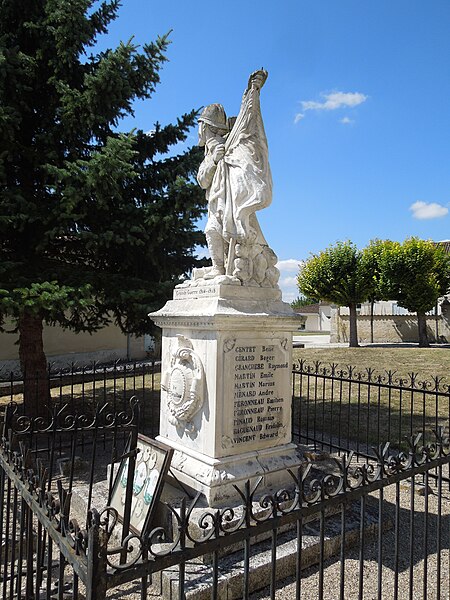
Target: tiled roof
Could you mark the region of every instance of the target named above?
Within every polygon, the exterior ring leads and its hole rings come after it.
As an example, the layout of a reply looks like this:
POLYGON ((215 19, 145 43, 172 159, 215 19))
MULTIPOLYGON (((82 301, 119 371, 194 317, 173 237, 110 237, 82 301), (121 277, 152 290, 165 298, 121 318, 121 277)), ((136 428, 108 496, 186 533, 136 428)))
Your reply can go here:
POLYGON ((317 302, 316 304, 312 304, 296 308, 294 308, 294 312, 295 312, 299 314, 318 314, 319 312, 319 305, 317 302))

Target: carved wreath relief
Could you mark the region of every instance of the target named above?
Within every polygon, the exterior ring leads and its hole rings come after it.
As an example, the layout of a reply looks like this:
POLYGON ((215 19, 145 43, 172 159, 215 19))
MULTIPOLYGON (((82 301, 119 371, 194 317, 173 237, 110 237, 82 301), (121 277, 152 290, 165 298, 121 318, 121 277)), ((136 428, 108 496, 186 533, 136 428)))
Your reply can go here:
POLYGON ((167 394, 168 417, 170 423, 178 427, 182 427, 189 431, 194 431, 195 427, 192 420, 195 415, 202 407, 204 396, 204 373, 203 366, 199 357, 192 349, 190 341, 183 336, 178 336, 179 346, 172 355, 170 363, 170 368, 163 376, 162 388, 167 394))

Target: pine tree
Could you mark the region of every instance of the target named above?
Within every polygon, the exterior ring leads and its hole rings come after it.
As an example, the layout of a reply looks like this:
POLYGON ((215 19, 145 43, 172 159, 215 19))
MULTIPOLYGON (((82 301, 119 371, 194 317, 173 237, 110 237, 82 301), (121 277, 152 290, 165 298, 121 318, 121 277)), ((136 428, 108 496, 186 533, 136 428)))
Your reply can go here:
POLYGON ((108 51, 95 52, 97 39, 117 16, 119 1, 61 0, 0 0, 0 325, 11 319, 18 333, 21 368, 30 381, 31 389, 25 390, 30 414, 42 412, 45 387, 38 390, 32 379, 40 380, 47 367, 42 341, 42 323, 55 324, 77 331, 95 331, 113 320, 126 332, 143 333, 151 326, 146 314, 162 305, 181 276, 195 266, 194 247, 204 241, 194 224, 204 211, 204 197, 192 177, 201 158, 197 148, 173 157, 167 151, 185 138, 196 117, 194 110, 180 118, 176 124, 163 127, 157 123, 151 135, 140 131, 118 133, 122 118, 133 113, 133 101, 152 97, 169 42, 167 36, 138 48, 132 40, 108 51))

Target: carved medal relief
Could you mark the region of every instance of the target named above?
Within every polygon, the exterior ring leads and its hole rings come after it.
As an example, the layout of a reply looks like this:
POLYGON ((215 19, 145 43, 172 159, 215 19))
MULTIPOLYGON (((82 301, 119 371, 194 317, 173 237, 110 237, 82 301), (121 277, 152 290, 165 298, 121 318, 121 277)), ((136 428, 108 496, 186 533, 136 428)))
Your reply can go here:
POLYGON ((204 402, 205 382, 204 369, 200 357, 194 352, 191 341, 184 336, 178 335, 178 346, 171 356, 170 366, 163 375, 161 387, 166 396, 168 411, 168 418, 170 423, 191 432, 195 432, 195 426, 192 419, 200 410, 204 402))

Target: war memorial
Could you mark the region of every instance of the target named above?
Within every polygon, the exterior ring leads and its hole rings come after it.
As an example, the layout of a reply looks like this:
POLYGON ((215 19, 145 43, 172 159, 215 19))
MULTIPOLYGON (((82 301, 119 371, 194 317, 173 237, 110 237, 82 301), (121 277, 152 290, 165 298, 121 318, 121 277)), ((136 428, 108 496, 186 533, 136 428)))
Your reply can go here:
POLYGON ((296 446, 291 443, 291 392, 292 332, 299 326, 291 307, 282 301, 278 283, 277 257, 266 241, 257 219, 257 212, 272 202, 272 181, 268 156, 268 149, 260 107, 260 93, 268 74, 261 69, 250 76, 238 117, 228 118, 221 104, 208 105, 199 116, 199 145, 205 147, 205 155, 198 172, 198 180, 208 199, 208 218, 205 230, 212 266, 195 270, 191 279, 177 286, 170 301, 150 318, 162 329, 162 360, 161 423, 159 440, 174 449, 171 470, 183 484, 204 494, 210 506, 222 506, 237 499, 234 485, 263 476, 262 490, 286 485, 286 469, 300 464, 296 446))
POLYGON ((48 419, 27 416, 18 402, 24 381, 12 378, 2 384, 10 401, 5 404, 0 450, 0 587, 4 598, 98 600, 109 597, 196 600, 225 598, 232 600, 260 597, 333 598, 440 598, 449 597, 449 505, 448 496, 450 454, 449 433, 450 398, 448 384, 420 382, 413 372, 408 380, 368 369, 364 374, 321 364, 292 366, 292 334, 299 326, 291 307, 282 301, 276 255, 263 234, 256 215, 273 201, 267 142, 260 109, 260 94, 268 75, 263 69, 251 73, 237 117, 228 117, 220 104, 207 105, 199 117, 199 144, 206 151, 197 176, 209 204, 205 232, 212 265, 192 272, 192 277, 175 287, 172 299, 150 317, 162 330, 161 390, 154 386, 159 374, 154 365, 128 365, 48 375, 54 393, 48 419), (425 421, 425 406, 434 408, 425 421), (73 392, 78 382, 80 398, 73 392))

